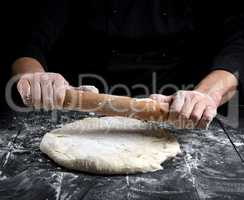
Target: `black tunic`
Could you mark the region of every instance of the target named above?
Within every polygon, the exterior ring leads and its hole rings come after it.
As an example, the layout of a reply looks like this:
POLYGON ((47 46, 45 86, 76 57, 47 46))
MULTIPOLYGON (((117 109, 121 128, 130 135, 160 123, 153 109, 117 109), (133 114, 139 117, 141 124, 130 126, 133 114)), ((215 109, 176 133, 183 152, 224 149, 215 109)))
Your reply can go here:
MULTIPOLYGON (((222 69, 243 75, 244 55, 244 7, 237 1, 233 1, 185 0, 99 0, 79 1, 79 4, 73 1, 55 0, 47 0, 40 3, 40 16, 39 20, 35 22, 31 32, 31 36, 26 38, 25 45, 19 47, 19 51, 16 57, 26 56, 35 58, 41 62, 44 66, 52 66, 48 62, 54 58, 58 60, 58 65, 69 70, 78 71, 82 68, 86 68, 85 63, 94 63, 94 65, 101 65, 101 71, 103 68, 102 61, 107 62, 106 58, 113 63, 114 56, 118 67, 118 62, 133 63, 128 66, 135 66, 134 63, 152 63, 156 66, 172 66, 168 63, 179 63, 183 60, 193 60, 201 64, 206 63, 206 69, 210 70, 217 69, 222 69), (52 59, 48 59, 48 55, 51 55, 52 59)), ((122 64, 122 68, 126 66, 122 64)))

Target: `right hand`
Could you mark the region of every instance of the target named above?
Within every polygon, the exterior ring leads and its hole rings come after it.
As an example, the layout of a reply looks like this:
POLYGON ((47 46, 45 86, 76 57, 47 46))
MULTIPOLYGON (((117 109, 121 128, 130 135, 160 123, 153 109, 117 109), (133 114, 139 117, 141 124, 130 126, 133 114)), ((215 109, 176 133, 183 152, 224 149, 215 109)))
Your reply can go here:
MULTIPOLYGON (((32 106, 36 109, 44 108, 44 110, 61 109, 63 106, 63 101, 64 103, 66 89, 72 89, 73 87, 67 82, 63 76, 57 73, 50 73, 42 72, 40 73, 28 73, 21 76, 17 84, 17 88, 20 94, 24 104, 28 106, 32 106)), ((98 91, 95 87, 91 86, 81 86, 79 89, 83 91, 89 91, 98 93, 98 91)))

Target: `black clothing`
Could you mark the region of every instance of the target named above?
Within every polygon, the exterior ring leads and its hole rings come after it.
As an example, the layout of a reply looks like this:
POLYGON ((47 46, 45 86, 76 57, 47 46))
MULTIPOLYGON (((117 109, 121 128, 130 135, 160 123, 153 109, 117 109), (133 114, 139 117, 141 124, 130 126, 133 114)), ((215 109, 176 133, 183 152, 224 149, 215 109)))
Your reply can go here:
MULTIPOLYGON (((196 1, 192 0, 177 1, 173 0, 97 0, 82 1, 79 6, 74 1, 56 0, 43 0, 41 3, 40 18, 38 23, 33 27, 31 36, 24 47, 20 49, 16 57, 28 56, 33 57, 40 61, 45 67, 47 62, 49 70, 61 73, 69 72, 92 72, 93 69, 103 73, 106 67, 116 70, 121 70, 134 67, 142 70, 145 66, 149 67, 152 71, 167 67, 173 68, 187 61, 191 61, 191 63, 209 63, 205 67, 201 68, 196 67, 196 71, 205 71, 207 74, 210 70, 217 69, 223 69, 243 76, 244 54, 244 15, 243 6, 237 1, 232 2, 203 0, 196 1)), ((183 65, 184 71, 189 71, 188 66, 183 65)))

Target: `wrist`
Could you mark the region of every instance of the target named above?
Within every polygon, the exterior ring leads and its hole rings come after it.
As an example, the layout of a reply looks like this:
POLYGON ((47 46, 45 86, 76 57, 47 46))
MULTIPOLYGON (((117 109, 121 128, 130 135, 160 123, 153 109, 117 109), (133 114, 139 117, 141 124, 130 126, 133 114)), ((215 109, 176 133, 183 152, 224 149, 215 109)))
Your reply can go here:
POLYGON ((212 99, 217 107, 220 105, 224 95, 221 91, 215 91, 200 87, 198 87, 193 90, 200 93, 201 93, 205 95, 206 95, 212 99))
POLYGON ((197 91, 207 95, 211 97, 216 103, 219 106, 223 104, 231 99, 235 93, 238 83, 237 79, 232 73, 222 70, 215 70, 208 75, 196 86, 195 91, 197 91))
POLYGON ((36 59, 32 58, 22 57, 24 58, 20 58, 15 61, 12 66, 12 71, 13 75, 20 75, 30 73, 45 72, 44 68, 42 66, 36 59))

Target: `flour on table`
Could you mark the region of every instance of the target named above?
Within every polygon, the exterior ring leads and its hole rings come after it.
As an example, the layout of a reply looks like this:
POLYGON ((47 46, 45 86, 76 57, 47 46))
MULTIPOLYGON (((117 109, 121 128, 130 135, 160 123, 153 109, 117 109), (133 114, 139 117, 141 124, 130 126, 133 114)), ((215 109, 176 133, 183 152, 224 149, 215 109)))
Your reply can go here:
POLYGON ((61 128, 52 131, 46 134, 42 140, 40 147, 41 151, 46 154, 58 164, 67 168, 87 172, 101 174, 127 174, 141 172, 150 172, 162 169, 160 164, 170 157, 173 157, 181 151, 178 143, 175 138, 168 133, 165 129, 160 128, 154 124, 145 122, 135 119, 123 117, 103 117, 101 118, 88 118, 71 123, 66 125, 61 128))

